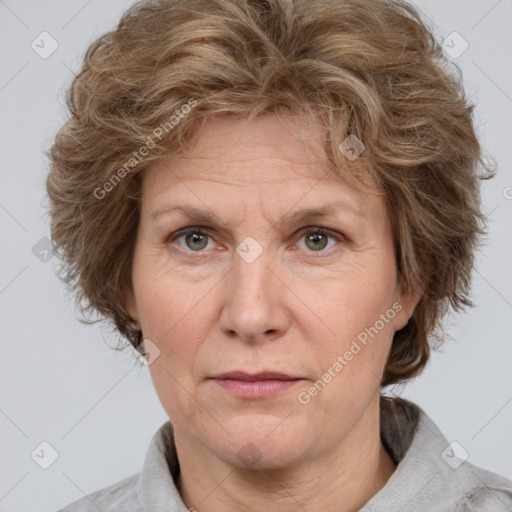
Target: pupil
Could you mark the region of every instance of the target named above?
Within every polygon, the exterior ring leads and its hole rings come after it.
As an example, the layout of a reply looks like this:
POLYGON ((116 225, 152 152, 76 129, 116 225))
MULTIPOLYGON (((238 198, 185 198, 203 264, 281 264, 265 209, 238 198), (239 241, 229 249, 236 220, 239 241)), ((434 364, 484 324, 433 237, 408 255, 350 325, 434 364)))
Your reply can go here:
POLYGON ((199 247, 195 247, 197 250, 197 248, 201 249, 205 247, 206 246, 204 243, 205 236, 195 233, 188 235, 188 240, 192 240, 192 244, 194 244, 199 243, 200 245, 199 247), (201 238, 203 243, 201 244, 201 238))
POLYGON ((313 245, 313 247, 318 248, 318 247, 323 248, 325 247, 325 237, 323 234, 319 233, 317 234, 315 234, 308 237, 308 240, 313 242, 314 240, 316 243, 319 239, 323 237, 324 241, 324 243, 320 245, 313 245))

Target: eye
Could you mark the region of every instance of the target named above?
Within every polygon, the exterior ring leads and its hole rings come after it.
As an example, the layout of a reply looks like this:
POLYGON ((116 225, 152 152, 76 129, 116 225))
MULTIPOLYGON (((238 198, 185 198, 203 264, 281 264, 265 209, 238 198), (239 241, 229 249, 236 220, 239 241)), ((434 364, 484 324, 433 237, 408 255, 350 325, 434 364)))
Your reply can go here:
POLYGON ((194 252, 200 252, 204 250, 208 245, 208 240, 209 236, 206 232, 199 228, 186 228, 188 229, 181 230, 176 233, 170 235, 167 241, 170 243, 176 240, 183 239, 184 241, 184 245, 180 244, 179 245, 186 250, 188 249, 194 252))
POLYGON ((320 228, 310 229, 309 227, 307 232, 303 232, 300 241, 305 240, 305 245, 310 252, 327 252, 332 246, 328 250, 324 249, 329 245, 329 238, 332 242, 335 239, 341 240, 341 235, 335 235, 328 230, 320 228))
MULTIPOLYGON (((167 239, 165 243, 173 243, 181 239, 184 241, 178 244, 184 251, 199 252, 204 252, 208 247, 208 242, 213 242, 212 237, 205 231, 197 226, 183 229, 171 234, 167 239)), ((328 251, 335 244, 334 240, 342 241, 343 237, 339 233, 323 228, 307 228, 301 232, 300 241, 304 240, 307 252, 323 253, 328 251), (330 248, 326 249, 329 244, 329 240, 334 243, 330 248)))

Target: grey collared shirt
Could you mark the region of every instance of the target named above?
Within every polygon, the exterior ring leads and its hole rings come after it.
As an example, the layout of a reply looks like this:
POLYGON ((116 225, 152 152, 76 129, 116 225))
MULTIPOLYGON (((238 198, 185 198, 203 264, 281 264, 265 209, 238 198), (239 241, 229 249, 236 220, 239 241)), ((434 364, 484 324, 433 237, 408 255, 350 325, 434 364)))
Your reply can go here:
MULTIPOLYGON (((466 460, 463 447, 451 444, 422 409, 412 402, 399 398, 381 397, 380 431, 383 443, 397 464, 397 468, 386 484, 359 512, 512 512, 512 481, 473 465, 466 460)), ((147 450, 142 471, 106 488, 94 492, 60 510, 62 512, 187 512, 188 508, 184 504, 176 487, 175 482, 179 473, 179 463, 174 445, 172 425, 168 420, 154 435, 147 450)))

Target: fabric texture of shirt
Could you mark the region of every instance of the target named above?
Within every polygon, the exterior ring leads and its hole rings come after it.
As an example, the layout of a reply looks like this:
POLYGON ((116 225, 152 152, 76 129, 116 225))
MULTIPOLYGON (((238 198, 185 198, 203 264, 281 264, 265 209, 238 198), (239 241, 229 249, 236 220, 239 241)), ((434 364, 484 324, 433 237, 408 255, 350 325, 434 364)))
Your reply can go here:
MULTIPOLYGON (((382 489, 369 500, 360 512, 512 512, 512 481, 476 466, 465 460, 463 449, 449 442, 425 412, 413 402, 397 397, 382 397, 380 401, 380 431, 383 444, 397 464, 397 468, 382 489)), ((183 502, 175 484, 180 470, 173 438, 172 424, 168 421, 163 424, 150 441, 141 472, 135 474, 103 489, 93 492, 57 512, 185 512, 189 510, 183 502)), ((337 509, 333 503, 332 512, 337 509)))

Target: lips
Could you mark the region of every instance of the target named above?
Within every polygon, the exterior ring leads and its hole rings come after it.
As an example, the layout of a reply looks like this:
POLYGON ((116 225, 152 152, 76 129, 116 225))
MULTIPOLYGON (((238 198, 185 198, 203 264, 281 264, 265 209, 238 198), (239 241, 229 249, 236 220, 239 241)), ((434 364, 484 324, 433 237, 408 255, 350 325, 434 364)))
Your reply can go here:
POLYGON ((256 373, 248 373, 240 370, 231 372, 223 373, 212 378, 213 381, 223 390, 240 399, 253 400, 258 399, 269 398, 280 394, 295 387, 302 381, 302 377, 295 377, 280 372, 268 371, 264 371, 256 373))
POLYGON ((279 372, 271 371, 264 371, 252 374, 242 371, 233 371, 218 375, 213 378, 214 382, 223 390, 240 399, 247 399, 251 400, 269 398, 284 392, 296 386, 302 379, 279 372))
POLYGON ((254 374, 250 374, 246 372, 240 371, 233 371, 231 372, 225 373, 218 375, 212 378, 219 379, 229 379, 243 381, 254 381, 277 380, 287 381, 290 380, 297 380, 301 378, 288 375, 278 372, 271 371, 267 371, 259 372, 254 374))

